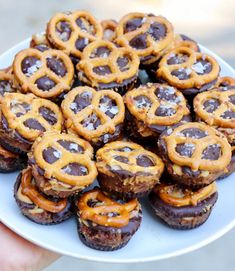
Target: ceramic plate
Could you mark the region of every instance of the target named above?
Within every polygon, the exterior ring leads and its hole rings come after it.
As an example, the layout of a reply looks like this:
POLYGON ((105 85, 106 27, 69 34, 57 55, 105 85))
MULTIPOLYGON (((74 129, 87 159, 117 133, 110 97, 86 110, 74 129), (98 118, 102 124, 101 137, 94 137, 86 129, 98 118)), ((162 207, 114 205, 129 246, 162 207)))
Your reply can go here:
MULTIPOLYGON (((234 194, 235 188, 235 173, 223 180, 218 182, 219 197, 218 201, 207 222, 199 228, 187 231, 182 231, 170 229, 154 216, 146 201, 142 201, 143 209, 143 221, 141 227, 133 237, 126 247, 113 252, 102 252, 91 249, 82 244, 77 234, 76 222, 74 218, 61 224, 53 226, 44 226, 35 224, 23 216, 20 212, 13 197, 13 187, 17 173, 11 174, 0 174, 1 189, 0 190, 0 220, 19 235, 32 242, 40 246, 62 254, 82 259, 103 262, 121 263, 144 262, 165 259, 195 250, 217 239, 227 232, 235 226, 235 212, 234 214, 235 200, 234 194)), ((29 40, 26 40, 0 56, 0 69, 11 65, 15 54, 22 49, 28 47, 29 40)), ((226 75, 235 77, 235 71, 226 63, 220 58, 205 48, 201 46, 202 51, 210 54, 216 58, 220 63, 222 75, 226 75)))

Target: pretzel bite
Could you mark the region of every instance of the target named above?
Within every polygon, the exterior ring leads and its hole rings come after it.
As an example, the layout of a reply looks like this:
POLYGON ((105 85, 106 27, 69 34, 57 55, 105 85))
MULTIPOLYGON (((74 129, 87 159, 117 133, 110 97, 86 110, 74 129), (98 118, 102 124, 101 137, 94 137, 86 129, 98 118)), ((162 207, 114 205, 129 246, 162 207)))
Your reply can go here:
POLYGON ((133 199, 130 201, 117 201, 107 196, 100 190, 97 188, 84 193, 78 200, 76 204, 77 209, 78 229, 79 237, 85 245, 98 250, 109 251, 120 249, 126 245, 138 229, 140 225, 142 217, 141 207, 137 199, 133 199))

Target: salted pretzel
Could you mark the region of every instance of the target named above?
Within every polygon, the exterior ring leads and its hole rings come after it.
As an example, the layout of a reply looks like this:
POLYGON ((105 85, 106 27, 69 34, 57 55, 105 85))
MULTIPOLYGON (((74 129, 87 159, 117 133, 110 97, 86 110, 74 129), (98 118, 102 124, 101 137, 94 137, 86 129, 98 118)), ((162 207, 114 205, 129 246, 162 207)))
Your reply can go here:
POLYGON ((32 153, 36 162, 37 166, 45 170, 44 176, 49 179, 53 178, 64 183, 74 186, 82 187, 90 185, 95 179, 97 175, 97 171, 94 163, 91 159, 93 155, 93 149, 90 144, 86 141, 75 136, 66 134, 61 134, 54 132, 46 133, 34 143, 32 149, 32 153), (52 164, 45 160, 45 151, 52 148, 55 149, 53 153, 55 160, 52 164), (80 169, 81 175, 74 175, 70 174, 70 165, 77 165, 80 169), (68 141, 70 148, 66 148, 63 142, 68 141))
POLYGON ((8 93, 0 100, 1 104, 1 111, 2 115, 6 118, 9 128, 13 130, 17 130, 18 133, 25 138, 33 142, 39 135, 46 131, 53 130, 61 131, 63 121, 61 112, 58 106, 51 101, 39 98, 31 94, 26 95, 18 93, 8 93))
POLYGON ((101 25, 103 29, 103 39, 106 40, 112 41, 116 38, 116 34, 115 31, 118 24, 117 23, 115 20, 109 19, 111 20, 105 20, 101 21, 101 25))
POLYGON ((107 166, 112 170, 125 170, 134 174, 140 172, 145 172, 151 175, 160 175, 163 171, 164 165, 161 159, 155 154, 151 152, 146 150, 141 146, 135 143, 122 141, 116 141, 107 144, 102 148, 98 150, 96 155, 97 161, 97 167, 99 171, 105 171, 107 166), (143 157, 146 161, 146 165, 142 164, 139 160, 143 157))
POLYGON ((219 77, 219 78, 216 83, 215 86, 216 87, 218 87, 223 90, 227 90, 231 88, 234 88, 235 86, 235 78, 227 76, 223 77, 219 77))
POLYGON ((137 55, 134 51, 127 48, 123 48, 117 47, 111 42, 106 40, 98 40, 89 44, 84 50, 82 54, 81 61, 77 65, 78 75, 79 79, 87 83, 93 87, 99 87, 99 84, 103 83, 106 84, 114 82, 121 83, 126 79, 132 78, 136 76, 138 72, 139 63, 139 59, 137 55))
POLYGON ((161 16, 157 16, 149 14, 139 13, 129 13, 121 19, 117 26, 116 33, 117 37, 115 41, 120 45, 127 47, 135 51, 141 59, 141 63, 146 64, 150 64, 157 61, 162 54, 171 44, 174 38, 173 27, 171 23, 168 20, 161 16))
POLYGON ((173 48, 182 47, 187 47, 191 49, 196 52, 200 52, 200 49, 197 43, 193 40, 184 35, 180 34, 179 34, 175 35, 175 36, 173 44, 173 48))
POLYGON ((220 70, 219 64, 217 62, 213 57, 203 53, 198 53, 189 48, 185 47, 177 47, 165 55, 164 55, 159 64, 159 68, 156 72, 157 77, 163 78, 165 80, 171 85, 177 87, 181 89, 196 88, 200 88, 204 85, 213 81, 216 80, 219 74, 220 70))
POLYGON ((129 111, 133 115, 139 120, 143 121, 145 124, 150 125, 154 124, 167 126, 168 125, 172 125, 179 122, 184 116, 190 113, 187 107, 186 101, 182 93, 174 88, 164 84, 154 84, 148 83, 147 85, 141 86, 139 88, 128 91, 124 98, 124 101, 129 111), (166 111, 166 114, 163 116, 156 114, 160 109, 166 111), (163 97, 163 93, 166 94, 163 97))
POLYGON ((16 91, 14 85, 14 77, 12 73, 12 69, 11 68, 8 68, 0 70, 0 96, 4 96, 5 93, 14 92, 16 91))
POLYGON ((56 213, 58 213, 65 209, 65 208, 67 204, 67 199, 63 199, 56 202, 46 199, 38 190, 33 182, 32 170, 30 167, 22 171, 21 184, 21 193, 26 196, 36 205, 40 208, 41 208, 49 212, 56 213))
POLYGON ((101 39, 103 35, 102 25, 89 13, 85 11, 76 11, 74 12, 58 13, 53 16, 49 22, 47 26, 47 30, 46 35, 50 42, 57 48, 61 50, 70 55, 80 58, 83 50, 87 45, 97 39, 101 39))
POLYGON ((124 104, 122 98, 119 94, 114 91, 110 90, 105 90, 97 91, 92 88, 88 87, 77 87, 68 93, 61 106, 64 115, 66 119, 66 125, 68 129, 72 129, 76 133, 89 141, 95 141, 99 139, 102 135, 109 133, 113 134, 115 132, 116 126, 123 123, 124 119, 125 109, 124 104), (93 125, 92 120, 94 117, 99 120, 99 124, 97 128, 93 125), (86 103, 83 105, 79 104, 84 101, 82 100, 86 100, 86 103), (81 102, 77 101, 76 103, 76 99, 81 99, 81 102))
POLYGON ((191 205, 195 206, 200 202, 209 197, 217 191, 216 183, 214 182, 209 185, 198 190, 194 191, 192 191, 188 189, 179 187, 177 184, 172 184, 168 185, 166 184, 162 184, 155 186, 154 191, 162 200, 168 204, 178 207, 186 206, 191 205))
POLYGON ((30 43, 30 47, 33 48, 37 49, 42 52, 47 50, 51 48, 51 46, 47 38, 45 33, 39 33, 32 35, 32 37, 30 43))
POLYGON ((80 218, 85 220, 89 220, 100 225, 105 226, 118 227, 123 227, 128 225, 131 218, 131 212, 138 208, 139 204, 136 198, 126 203, 121 204, 105 195, 98 189, 94 189, 84 193, 79 199, 77 203, 80 218), (91 201, 95 203, 94 206, 90 206, 91 201), (112 214, 116 214, 113 217, 112 214))
POLYGON ((218 88, 215 88, 212 90, 200 93, 195 97, 194 102, 194 110, 199 118, 200 118, 211 126, 215 126, 227 128, 235 128, 235 85, 234 88, 226 91, 222 91, 218 88))
POLYGON ((49 49, 44 52, 31 48, 20 51, 16 56, 13 63, 13 69, 16 80, 20 86, 22 90, 26 93, 31 92, 37 96, 43 98, 54 98, 60 95, 61 93, 69 91, 73 80, 74 72, 74 68, 72 63, 70 59, 66 54, 59 50, 49 49))
POLYGON ((226 139, 219 133, 213 128, 203 123, 195 123, 190 122, 181 125, 173 129, 171 134, 167 133, 162 137, 166 143, 168 154, 169 159, 174 163, 180 166, 185 166, 189 167, 193 170, 208 170, 214 172, 224 170, 230 162, 231 158, 231 147, 226 139), (220 147, 220 152, 219 156, 217 160, 210 160, 203 156, 205 150, 209 147, 213 147, 214 145, 220 147), (183 144, 190 147, 193 151, 191 157, 186 156, 182 155, 176 151, 177 145, 181 145, 179 144, 183 144), (199 130, 201 137, 195 136, 190 137, 190 130, 199 130))

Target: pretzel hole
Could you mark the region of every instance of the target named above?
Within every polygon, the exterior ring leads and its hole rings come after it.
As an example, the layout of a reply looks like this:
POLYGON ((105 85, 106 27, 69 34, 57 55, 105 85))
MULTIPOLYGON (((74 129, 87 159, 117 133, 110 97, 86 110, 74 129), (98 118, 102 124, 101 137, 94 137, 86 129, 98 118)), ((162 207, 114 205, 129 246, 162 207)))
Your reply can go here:
POLYGON ((208 99, 210 100, 206 100, 203 104, 203 109, 207 111, 209 113, 211 113, 215 111, 220 105, 220 101, 217 99, 208 99))
POLYGON ((99 109, 107 115, 108 117, 112 118, 117 114, 118 114, 119 111, 116 101, 112 99, 107 96, 105 96, 101 98, 99 102, 99 109))
POLYGON ((91 114, 91 115, 86 118, 86 119, 81 122, 81 123, 83 126, 84 127, 89 130, 92 131, 92 130, 96 130, 98 127, 99 126, 101 125, 101 121, 98 116, 94 113, 91 114))
POLYGON ((43 158, 47 163, 52 164, 54 163, 62 157, 62 155, 61 151, 58 150, 52 147, 49 147, 44 150, 43 151, 43 158))
POLYGON ((47 67, 57 75, 61 77, 64 77, 66 75, 67 71, 66 67, 63 61, 60 59, 56 57, 49 57, 51 58, 47 58, 47 67))
POLYGON ((98 66, 93 68, 93 72, 99 75, 105 76, 103 75, 111 74, 112 72, 109 66, 108 65, 104 65, 102 66, 98 66))
POLYGON ((235 95, 231 95, 230 97, 229 95, 229 100, 231 103, 235 105, 235 95))
POLYGON ((155 22, 151 24, 149 29, 148 32, 152 37, 155 41, 158 41, 162 39, 166 36, 167 29, 166 29, 165 25, 162 24, 158 22, 155 22))
POLYGON ((52 89, 52 88, 56 86, 56 83, 51 79, 47 76, 44 76, 42 77, 38 79, 37 79, 35 83, 40 90, 44 91, 48 91, 52 89))
POLYGON ((44 106, 42 107, 40 107, 39 110, 39 114, 51 125, 55 125, 57 122, 57 117, 55 113, 50 109, 44 106))
POLYGON ((125 56, 120 57, 117 59, 117 63, 121 72, 123 72, 129 69, 130 63, 131 61, 128 55, 123 55, 125 56))
POLYGON ((143 22, 144 23, 146 19, 147 18, 138 17, 128 20, 124 26, 124 34, 130 32, 134 31, 142 26, 143 22))
POLYGON ((121 156, 115 156, 114 159, 122 163, 128 164, 129 163, 129 159, 127 157, 121 156))
POLYGON ((20 117, 24 115, 32 109, 31 105, 25 102, 20 102, 16 100, 12 100, 14 101, 11 101, 10 105, 10 109, 13 114, 17 116, 15 117, 20 117))
POLYGON ((167 60, 167 64, 170 65, 180 64, 185 63, 188 59, 190 55, 188 54, 178 54, 170 53, 167 60))
POLYGON ((95 35, 95 30, 94 26, 91 21, 90 22, 88 18, 80 17, 79 17, 76 19, 76 23, 79 28, 83 31, 93 35, 95 35))
POLYGON ((76 114, 82 110, 83 109, 90 105, 92 100, 92 93, 88 91, 86 91, 82 93, 77 95, 76 96, 74 100, 70 105, 70 109, 76 114))
POLYGON ((75 45, 76 49, 80 51, 83 51, 86 46, 88 45, 89 41, 89 39, 85 37, 86 38, 82 37, 80 37, 76 40, 75 45))
POLYGON ((63 173, 64 173, 74 176, 83 176, 88 175, 88 171, 86 167, 78 163, 73 162, 75 163, 70 163, 66 166, 61 169, 63 173))
POLYGON ((184 143, 180 144, 177 144, 176 149, 175 147, 176 152, 182 156, 188 157, 192 157, 193 153, 195 149, 195 145, 190 143, 184 143))
POLYGON ((40 123, 39 121, 33 118, 30 118, 28 119, 23 122, 24 126, 28 127, 28 128, 40 131, 45 132, 46 130, 40 123))
POLYGON ((65 21, 61 21, 56 24, 56 33, 59 39, 63 41, 64 41, 64 42, 69 40, 72 32, 72 30, 71 26, 69 22, 64 20, 65 21))
POLYGON ((211 144, 213 145, 209 145, 206 149, 203 150, 202 155, 202 159, 211 160, 218 160, 221 155, 221 146, 218 144, 211 144))
POLYGON ((5 93, 14 92, 14 89, 13 89, 10 81, 8 80, 0 80, 0 95, 3 96, 4 94, 5 93))
POLYGON ((187 128, 180 132, 179 136, 189 137, 190 138, 199 139, 207 136, 209 134, 205 131, 201 130, 197 128, 187 128))
POLYGON ((24 58, 21 64, 21 69, 24 74, 28 77, 32 76, 35 73, 42 67, 42 63, 41 60, 33 56, 29 56, 25 58, 24 58))
POLYGON ((149 156, 143 155, 141 155, 137 157, 136 160, 137 165, 143 167, 148 167, 155 166, 155 163, 153 162, 149 156))
POLYGON ((139 109, 146 108, 144 109, 149 109, 151 107, 152 103, 150 99, 146 96, 142 95, 140 95, 134 98, 135 104, 135 106, 139 109))
POLYGON ((72 141, 62 140, 58 140, 60 141, 57 141, 61 146, 67 150, 72 153, 82 153, 80 154, 84 153, 84 148, 82 147, 76 143, 72 141))
POLYGON ((170 104, 162 104, 156 109, 155 114, 157 116, 174 116, 172 115, 176 114, 176 110, 173 108, 172 107, 170 104))
POLYGON ((138 50, 145 49, 147 48, 147 33, 143 33, 143 34, 138 35, 134 37, 134 38, 130 40, 129 45, 134 48, 138 50))
POLYGON ((190 70, 192 69, 186 68, 187 69, 183 68, 179 68, 181 69, 174 70, 171 72, 171 76, 172 75, 176 77, 180 80, 186 80, 190 78, 190 75, 192 71, 190 70))
POLYGON ((196 63, 192 65, 192 69, 199 75, 207 74, 211 72, 212 68, 212 65, 208 60, 204 59, 200 59, 199 61, 198 59, 196 63))
POLYGON ((224 112, 221 116, 223 119, 235 119, 235 112, 231 110, 228 110, 224 112))
POLYGON ((108 58, 111 52, 111 51, 108 47, 104 46, 100 46, 100 47, 94 49, 91 54, 90 56, 91 60, 93 58, 101 57, 99 58, 108 58))

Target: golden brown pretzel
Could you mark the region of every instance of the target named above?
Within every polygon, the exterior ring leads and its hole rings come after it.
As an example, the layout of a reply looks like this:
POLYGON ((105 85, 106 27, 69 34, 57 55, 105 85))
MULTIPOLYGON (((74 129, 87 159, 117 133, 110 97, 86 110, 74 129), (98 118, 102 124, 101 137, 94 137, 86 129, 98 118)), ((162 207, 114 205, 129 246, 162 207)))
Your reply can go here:
POLYGON ((178 34, 176 35, 175 36, 174 41, 172 46, 173 48, 182 47, 187 47, 191 49, 196 52, 199 52, 199 48, 198 44, 194 41, 190 39, 183 39, 182 35, 178 34))
POLYGON ((121 204, 104 195, 99 189, 94 189, 84 193, 79 199, 77 205, 79 210, 79 214, 81 219, 89 220, 103 226, 120 227, 127 226, 131 217, 131 212, 136 209, 139 204, 137 199, 133 199, 127 203, 121 204), (100 202, 102 204, 92 207, 89 206, 89 201, 93 201, 91 200, 100 202), (112 213, 116 213, 119 215, 110 217, 109 214, 112 213))
POLYGON ((211 82, 217 78, 219 74, 220 70, 219 64, 217 62, 213 57, 203 53, 198 53, 186 47, 177 47, 169 52, 165 55, 164 55, 159 64, 159 68, 156 72, 157 77, 163 78, 165 80, 170 84, 181 89, 194 88, 194 87, 199 88, 206 84, 211 82), (187 56, 183 63, 175 64, 171 64, 173 65, 168 64, 168 60, 174 56, 187 56), (204 66, 197 63, 200 60, 205 60, 211 64, 211 72, 204 74, 204 66), (180 70, 184 70, 189 78, 185 79, 180 79, 171 73, 180 70))
POLYGON ((235 86, 235 78, 227 76, 223 76, 225 77, 220 77, 216 83, 215 87, 222 87, 235 86))
POLYGON ((101 39, 103 35, 101 24, 89 13, 85 11, 76 11, 74 12, 62 13, 58 13, 52 17, 48 24, 47 29, 47 37, 52 44, 57 48, 62 50, 69 55, 71 55, 80 58, 81 56, 82 50, 77 49, 76 45, 77 39, 82 39, 85 47, 87 45, 91 42, 97 39, 101 39), (64 21, 67 25, 66 28, 70 28, 71 33, 66 37, 63 31, 63 25, 64 21))
POLYGON ((114 133, 116 126, 124 121, 125 107, 122 98, 119 94, 112 90, 105 90, 97 91, 92 88, 88 87, 77 87, 68 93, 61 106, 64 115, 67 121, 66 125, 69 130, 70 128, 78 134, 88 140, 94 140, 107 133, 114 133), (114 117, 112 118, 105 114, 105 105, 102 109, 100 102, 101 98, 106 96, 108 97, 117 104, 114 106, 115 112, 114 117), (86 94, 90 97, 90 104, 88 105, 80 111, 75 114, 73 110, 76 105, 74 102, 75 98, 79 95, 86 94), (97 115, 101 122, 101 123, 97 128, 92 130, 82 125, 82 122, 92 115, 93 113, 97 115))
POLYGON ((213 128, 203 123, 196 123, 189 122, 174 128, 173 132, 169 135, 164 135, 163 137, 166 143, 168 154, 169 159, 174 163, 180 166, 186 166, 191 168, 194 170, 208 170, 214 172, 219 171, 225 169, 230 162, 231 158, 231 147, 226 139, 213 128), (202 156, 203 151, 209 146, 214 144, 219 145, 221 149, 220 157, 216 160, 203 159, 202 156), (194 149, 193 153, 191 157, 187 157, 179 154, 176 150, 177 144, 192 144, 194 149), (205 133, 205 136, 200 138, 185 136, 182 132, 187 129, 191 129, 195 128, 205 133))
MULTIPOLYGON (((194 109, 196 113, 201 119, 207 123, 212 126, 215 126, 227 128, 235 128, 235 117, 233 118, 227 118, 224 114, 228 111, 232 111, 234 116, 235 114, 235 104, 233 104, 230 97, 235 97, 235 85, 234 88, 226 91, 222 91, 218 88, 216 88, 212 90, 200 93, 194 98, 194 109), (204 107, 204 105, 205 101, 215 100, 219 102, 219 104, 216 109, 212 112, 211 113, 207 111, 204 107)), ((209 107, 210 109, 210 104, 209 107)))
POLYGON ((54 98, 58 96, 63 92, 69 92, 70 88, 73 81, 74 72, 74 68, 72 63, 69 57, 64 53, 62 51, 51 49, 41 52, 38 50, 31 48, 20 51, 15 57, 13 64, 13 69, 16 80, 24 93, 31 92, 39 97, 46 98, 54 98), (55 58, 61 60, 65 66, 66 72, 65 76, 61 76, 57 74, 48 67, 47 60, 52 58, 55 58), (36 81, 45 76, 49 77, 55 83, 54 87, 47 91, 40 89, 36 83, 36 81), (22 62, 28 57, 34 57, 38 59, 37 63, 29 69, 28 68, 28 73, 25 74, 22 70, 22 62))
POLYGON ((1 99, 1 111, 8 123, 9 128, 16 131, 25 138, 33 142, 37 137, 43 133, 43 131, 27 127, 25 122, 30 119, 36 120, 43 128, 44 131, 54 130, 61 131, 63 121, 62 114, 58 106, 51 101, 39 98, 31 94, 26 95, 18 93, 8 93, 3 97, 1 99), (45 108, 49 109, 52 113, 55 120, 54 124, 50 123, 44 118, 40 112, 40 108, 45 108))
POLYGON ((34 144, 32 149, 33 155, 37 165, 41 168, 45 170, 44 176, 49 179, 53 177, 60 181, 73 186, 85 186, 89 185, 93 182, 97 175, 97 171, 94 163, 91 159, 93 155, 93 149, 90 144, 86 141, 75 136, 66 134, 61 134, 54 132, 50 132, 44 134, 42 138, 38 139, 34 144), (70 175, 62 169, 71 163, 75 163, 80 165, 84 168, 85 172, 83 176, 70 175), (46 149, 51 147, 56 150, 56 156, 58 160, 51 164, 44 159, 43 153, 46 149), (74 153, 70 151, 65 148, 57 141, 62 140, 69 141, 81 147, 83 151, 74 153))
POLYGON ((93 87, 98 87, 99 83, 104 83, 106 84, 114 82, 121 83, 126 79, 129 79, 137 75, 138 71, 139 64, 139 60, 137 55, 134 51, 127 48, 120 48, 115 46, 112 42, 105 40, 98 40, 89 44, 84 50, 82 54, 81 61, 77 65, 78 77, 82 77, 81 76, 79 71, 83 72, 85 76, 89 81, 89 84, 93 87), (108 66, 111 72, 107 74, 101 75, 95 72, 93 68, 101 67, 105 67, 103 66, 108 66), (105 47, 110 53, 108 54, 104 54, 100 57, 95 55, 95 53, 99 47, 105 47), (122 58, 127 56, 128 62, 123 71, 118 64, 118 59, 122 58))

